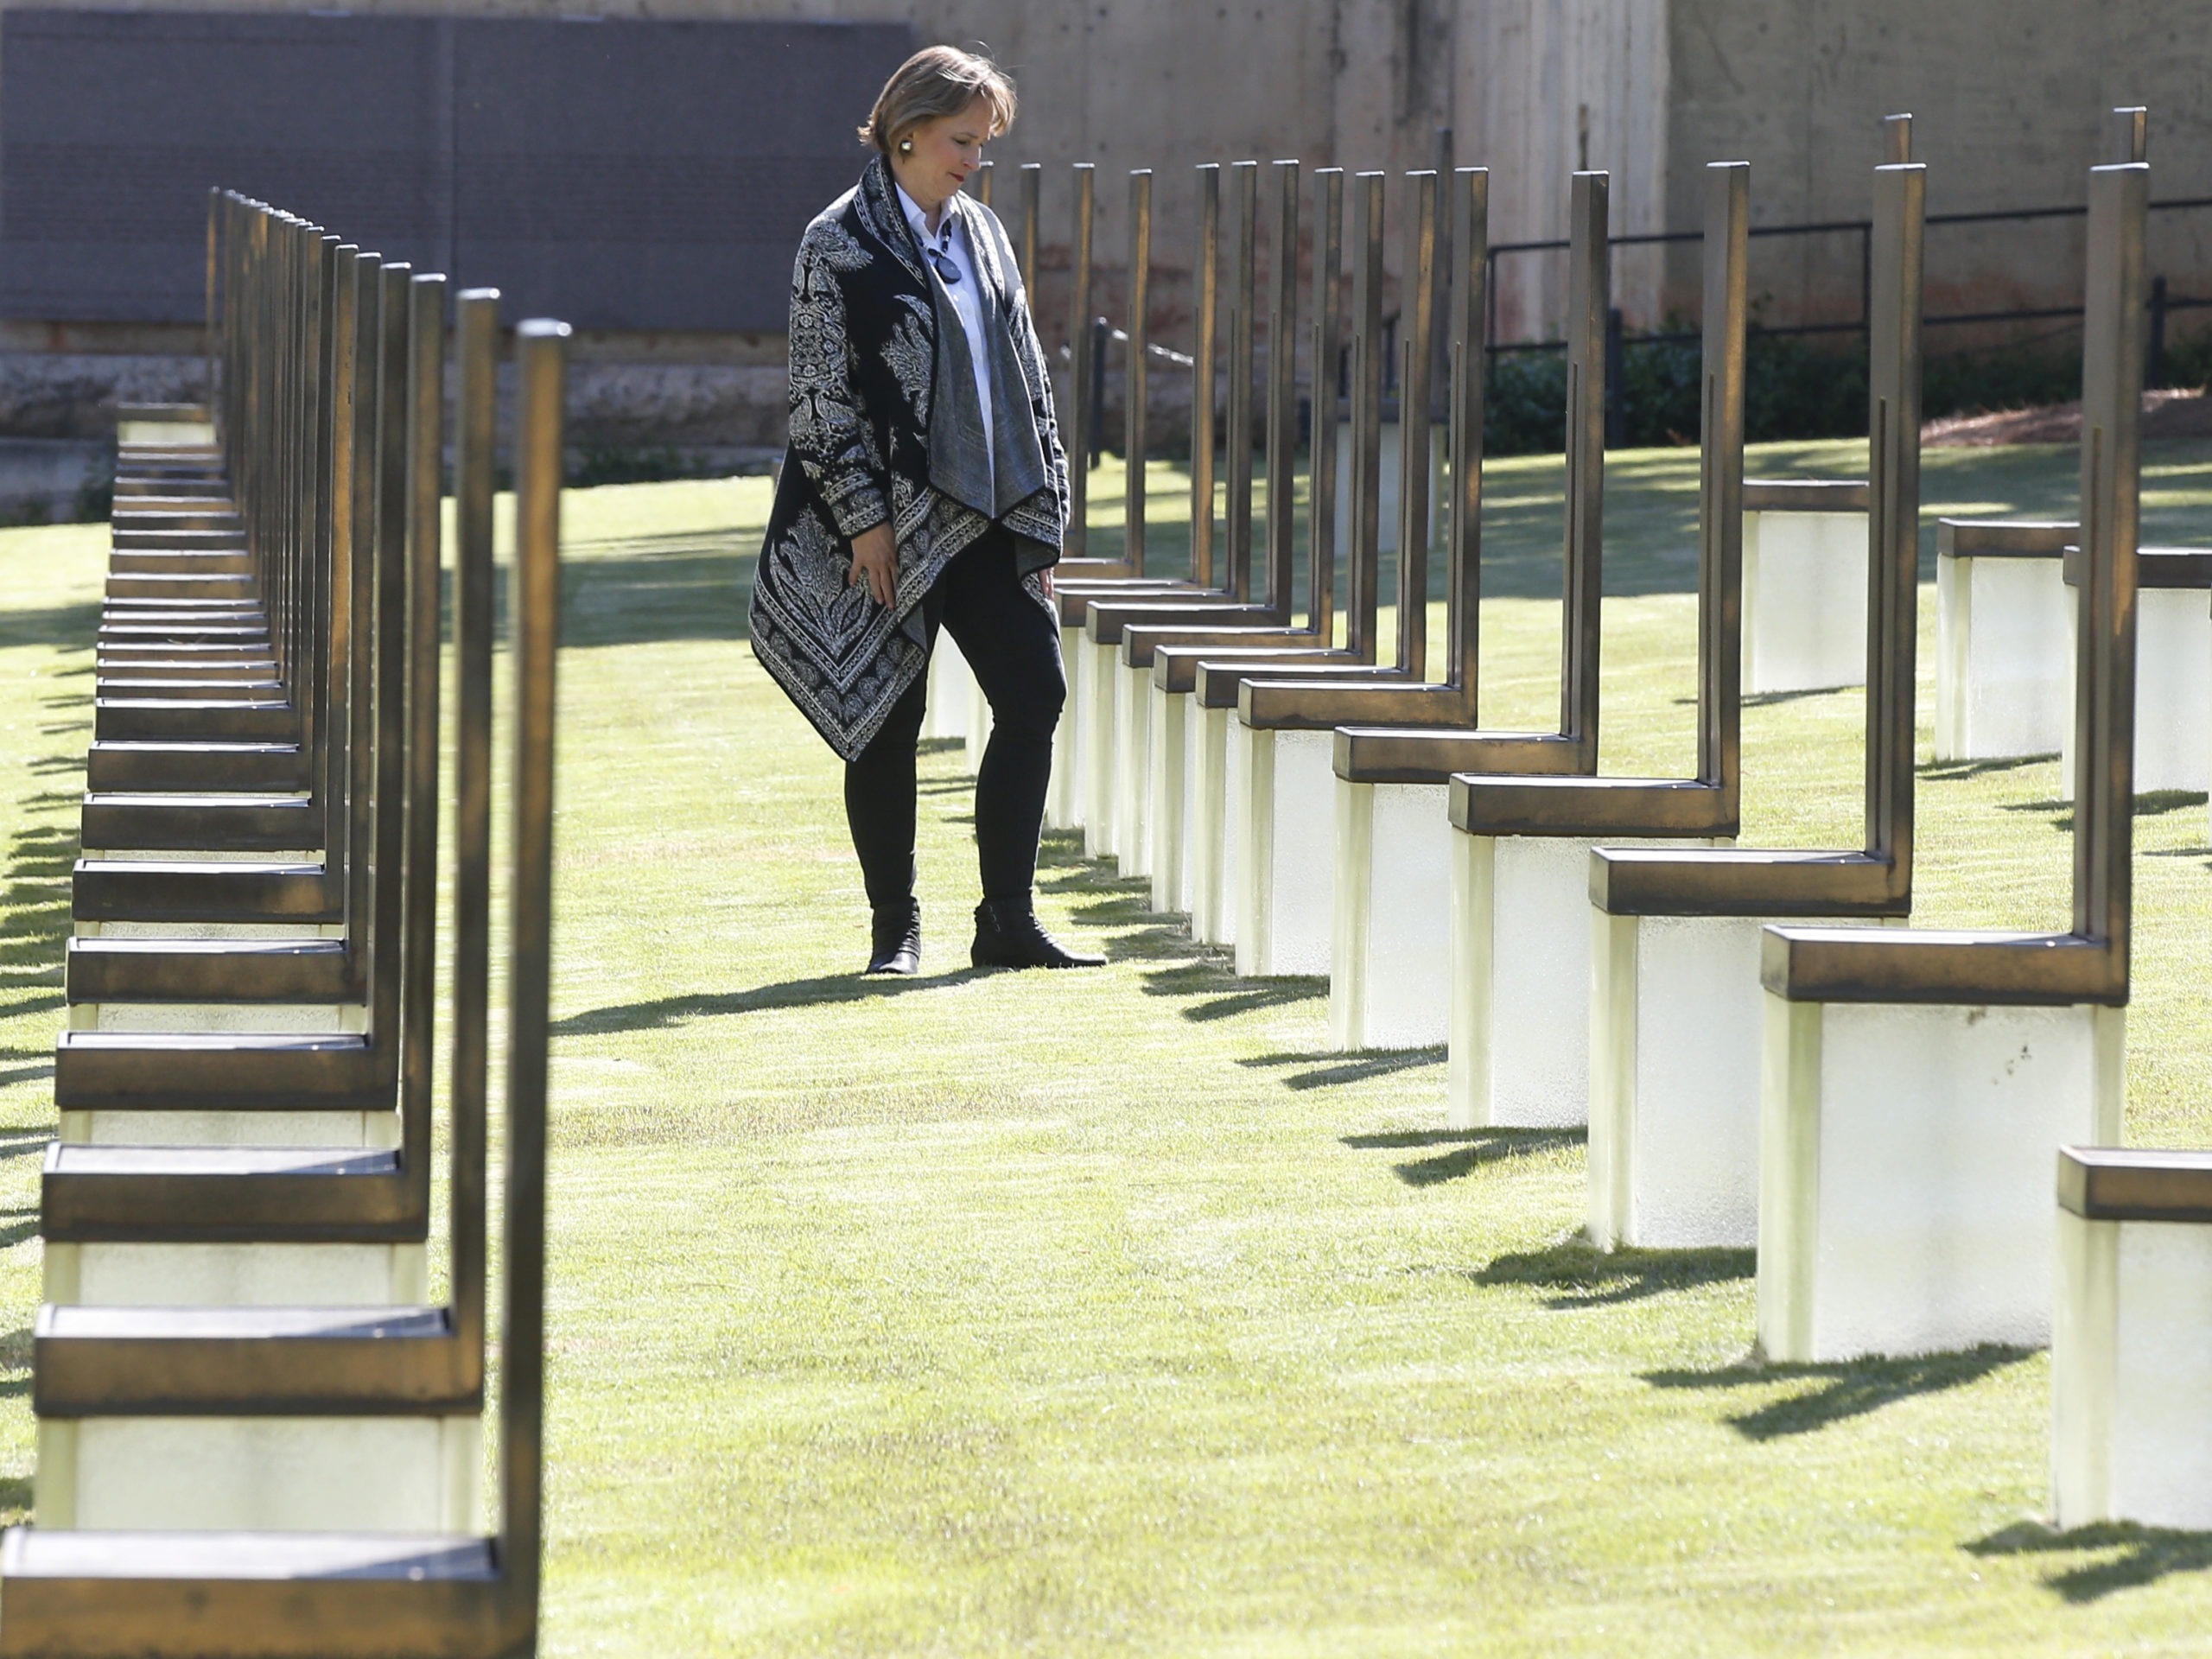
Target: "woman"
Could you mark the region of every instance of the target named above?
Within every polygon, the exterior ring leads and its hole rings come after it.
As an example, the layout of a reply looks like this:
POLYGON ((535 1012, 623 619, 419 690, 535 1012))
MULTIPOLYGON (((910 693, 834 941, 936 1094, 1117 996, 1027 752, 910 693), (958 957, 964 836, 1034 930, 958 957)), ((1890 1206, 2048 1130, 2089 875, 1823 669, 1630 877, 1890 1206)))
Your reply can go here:
POLYGON ((950 630, 990 703, 995 726, 977 777, 975 823, 983 887, 970 959, 976 967, 1092 967, 1103 959, 1067 952, 1038 925, 1031 901, 1055 726, 1066 693, 1049 583, 1067 517, 1067 483, 1048 377, 1009 240, 995 216, 962 194, 988 140, 1005 131, 1016 110, 1013 85, 988 60, 940 45, 914 55, 887 80, 860 137, 876 149, 858 184, 808 226, 796 263, 790 318, 790 443, 753 587, 750 629, 756 655, 846 764, 845 805, 874 918, 869 973, 916 974, 920 958, 920 909, 914 893, 916 746, 925 711, 927 661, 939 626, 950 630))

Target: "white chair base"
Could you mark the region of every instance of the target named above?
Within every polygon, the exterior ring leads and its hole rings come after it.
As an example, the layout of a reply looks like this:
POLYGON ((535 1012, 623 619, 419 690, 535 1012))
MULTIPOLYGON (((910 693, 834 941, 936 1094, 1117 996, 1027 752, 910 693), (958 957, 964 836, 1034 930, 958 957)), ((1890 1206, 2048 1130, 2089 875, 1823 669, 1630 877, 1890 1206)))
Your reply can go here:
POLYGON ((1337 860, 1333 732, 1243 728, 1241 734, 1245 771, 1242 791, 1246 809, 1235 928, 1236 970, 1241 977, 1326 974, 1330 969, 1334 922, 1332 899, 1337 860))
POLYGON ((1446 1039, 1451 997, 1451 931, 1448 912, 1452 836, 1446 785, 1372 785, 1337 779, 1333 770, 1335 850, 1329 1006, 1332 1045, 1338 1050, 1402 1049, 1440 1046, 1446 1039))
POLYGON ((43 1301, 54 1305, 125 1306, 200 1306, 422 1305, 428 1301, 426 1250, 422 1243, 48 1243, 43 1255, 43 1301))
POLYGON ((41 1420, 39 1424, 35 1523, 42 1528, 82 1529, 467 1532, 478 1528, 482 1452, 480 1418, 455 1417, 133 1417, 41 1420))
POLYGON ((1097 644, 1079 635, 1075 709, 1082 734, 1078 744, 1079 785, 1077 805, 1083 829, 1085 857, 1096 861, 1117 855, 1119 844, 1114 810, 1118 648, 1097 644))
POLYGON ((1185 762, 1186 871, 1190 890, 1192 938, 1198 943, 1221 944, 1233 942, 1236 853, 1241 838, 1233 827, 1242 823, 1241 792, 1233 784, 1241 769, 1231 765, 1232 734, 1242 728, 1233 710, 1205 709, 1194 696, 1186 710, 1185 762))
POLYGON ((1117 868, 1122 879, 1147 879, 1151 872, 1151 768, 1153 679, 1149 665, 1141 670, 1122 662, 1116 646, 1110 664, 1116 704, 1114 774, 1117 868))
POLYGON ((1157 914, 1181 914, 1191 908, 1186 850, 1189 830, 1185 812, 1189 772, 1186 759, 1189 693, 1172 693, 1154 683, 1148 687, 1148 808, 1146 820, 1149 836, 1150 908, 1157 914))
MULTIPOLYGON (((2133 790, 2139 795, 2158 791, 2206 792, 2212 779, 2212 593, 2202 588, 2144 588, 2138 590, 2137 676, 2133 790)), ((2063 751, 2062 798, 2075 799, 2075 737, 2069 717, 2063 751)), ((2073 624, 2069 623, 2069 661, 2073 624)))
MULTIPOLYGON (((1574 1128, 1590 1122, 1592 1024, 1589 854, 1593 846, 1620 844, 1621 837, 1477 836, 1458 830, 1446 820, 1449 902, 1440 921, 1447 937, 1441 963, 1448 988, 1448 1120, 1453 1127, 1574 1128)), ((1728 844, 1713 840, 1653 839, 1635 843, 1654 847, 1706 847, 1728 844)))
POLYGON ((2063 1529, 2111 1521, 2196 1531, 2212 1529, 2212 1225, 2172 1222, 2088 1220, 2062 1209, 2057 1213, 2058 1280, 2052 1354, 2053 1428, 2052 1456, 2053 1520, 2063 1529))
POLYGON ((963 740, 968 736, 971 694, 975 685, 972 671, 950 632, 940 628, 933 648, 929 669, 923 737, 936 740, 963 740))
POLYGON ((1759 973, 1761 918, 1616 916, 1592 909, 1588 1162, 1590 1237, 1602 1248, 1751 1248, 1758 1238, 1759 1082, 1764 1013, 1759 973))
MULTIPOLYGON (((1067 700, 1054 731, 1045 821, 1046 828, 1064 832, 1081 827, 1082 728, 1081 705, 1075 682, 1080 675, 1081 652, 1088 639, 1082 628, 1060 628, 1062 662, 1070 681, 1067 700)), ((970 756, 976 765, 980 765, 980 756, 970 756)))
POLYGON ((1937 588, 1936 714, 1935 757, 1939 762, 2012 758, 2060 753, 2070 741, 2074 709, 2073 591, 2063 582, 2062 561, 2056 557, 1961 556, 1939 558, 1937 588))
POLYGON ((1746 694, 1832 689, 1866 683, 1868 521, 1865 512, 1747 512, 1744 516, 1742 581, 1743 625, 1742 690, 1746 694))
POLYGON ((1758 1283, 1759 1345, 1772 1362, 1808 1363, 1957 1351, 1986 1343, 2038 1346, 2050 1338, 2055 1244, 2051 1173, 2061 1145, 2119 1143, 2123 1093, 2125 1010, 2085 1006, 2037 1007, 1791 1002, 1765 994, 1758 1283))
POLYGON ((59 1116, 58 1140, 69 1144, 129 1147, 241 1147, 389 1149, 399 1146, 400 1128, 397 1111, 353 1112, 284 1111, 150 1111, 105 1109, 94 1110, 64 1110, 59 1116))

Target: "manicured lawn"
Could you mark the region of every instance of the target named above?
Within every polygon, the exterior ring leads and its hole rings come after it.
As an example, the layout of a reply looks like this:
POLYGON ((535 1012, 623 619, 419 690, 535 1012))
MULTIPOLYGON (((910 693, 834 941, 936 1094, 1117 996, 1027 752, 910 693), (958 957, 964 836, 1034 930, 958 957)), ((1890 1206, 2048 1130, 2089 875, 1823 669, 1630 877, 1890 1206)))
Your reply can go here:
MULTIPOLYGON (((925 977, 888 985, 855 979, 867 928, 831 756, 766 681, 742 642, 745 590, 767 501, 765 480, 608 488, 571 495, 557 881, 546 1652, 552 1655, 2019 1652, 2202 1652, 2212 1613, 2212 1537, 2045 1531, 2046 1362, 2010 1351, 1877 1365, 1770 1368, 1753 1363, 1750 1253, 1596 1254, 1580 1244, 1586 1155, 1580 1134, 1443 1131, 1441 1053, 1330 1053, 1320 980, 1243 981, 1064 837, 1048 841, 1041 885, 1047 920, 1112 957, 1095 976, 967 973, 970 787, 957 747, 924 757, 925 977)), ((0 1503, 29 1499, 29 1326, 37 1301, 36 1164, 52 1124, 51 1073, 103 531, 60 528, 0 532, 0 823, 10 855, 0 906, 0 1503)), ((1692 754, 1694 453, 1612 456, 1604 717, 1608 772, 1681 772, 1692 754)), ((2178 1145, 2212 1138, 2211 1025, 2202 992, 2212 852, 2202 798, 2151 799, 2139 822, 2137 993, 2131 1015, 2131 1139, 2178 1145)), ((1936 923, 2054 924, 2068 915, 2069 845, 2055 763, 1921 768, 1919 917, 1936 923)), ((1558 463, 1535 458, 1491 469, 1484 715, 1548 724, 1556 708, 1558 463)), ((1745 714, 1745 844, 1856 842, 1862 698, 1844 692, 1768 701, 1745 714)), ((2070 452, 1930 452, 1928 512, 2071 512, 2070 452)), ((2157 539, 2184 542, 2212 499, 2212 467, 2153 446, 2149 519, 2157 539)), ((1863 444, 1767 448, 1754 474, 1856 474, 1863 444)), ((1153 536, 1173 568, 1181 475, 1158 468, 1153 536)), ((1923 753, 1932 713, 1933 588, 1923 594, 1923 753)), ((1094 480, 1100 543, 1117 533, 1112 464, 1094 480)))

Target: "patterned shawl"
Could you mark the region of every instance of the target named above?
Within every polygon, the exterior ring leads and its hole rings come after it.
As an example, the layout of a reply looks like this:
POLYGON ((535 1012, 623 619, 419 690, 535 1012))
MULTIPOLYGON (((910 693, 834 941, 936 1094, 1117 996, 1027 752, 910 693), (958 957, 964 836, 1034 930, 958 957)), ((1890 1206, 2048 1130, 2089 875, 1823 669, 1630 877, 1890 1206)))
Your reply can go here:
MULTIPOLYGON (((755 655, 836 753, 849 761, 864 749, 926 662, 919 604, 949 561, 988 530, 994 517, 972 506, 974 467, 948 465, 948 433, 981 433, 972 382, 944 370, 965 353, 940 352, 940 336, 957 326, 899 208, 887 162, 870 161, 859 183, 808 226, 796 260, 790 316, 790 443, 753 583, 750 633, 755 655), (887 608, 847 579, 854 537, 888 521, 898 547, 894 603, 887 608), (932 397, 939 379, 950 381, 950 397, 932 397)), ((983 293, 992 356, 998 521, 1015 535, 1025 584, 1044 603, 1037 573, 1057 561, 1067 512, 1066 461, 1058 440, 1049 378, 1008 238, 993 213, 960 194, 947 207, 960 216, 983 293)))

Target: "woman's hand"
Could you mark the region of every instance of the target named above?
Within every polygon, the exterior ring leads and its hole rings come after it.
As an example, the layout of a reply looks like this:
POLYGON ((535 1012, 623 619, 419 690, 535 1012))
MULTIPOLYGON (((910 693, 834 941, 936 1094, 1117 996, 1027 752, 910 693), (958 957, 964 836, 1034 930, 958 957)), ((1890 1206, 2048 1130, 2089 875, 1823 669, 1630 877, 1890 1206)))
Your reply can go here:
POLYGON ((865 531, 853 540, 853 559, 848 579, 848 586, 865 582, 871 596, 880 604, 889 607, 894 599, 897 546, 889 525, 884 523, 865 531))

